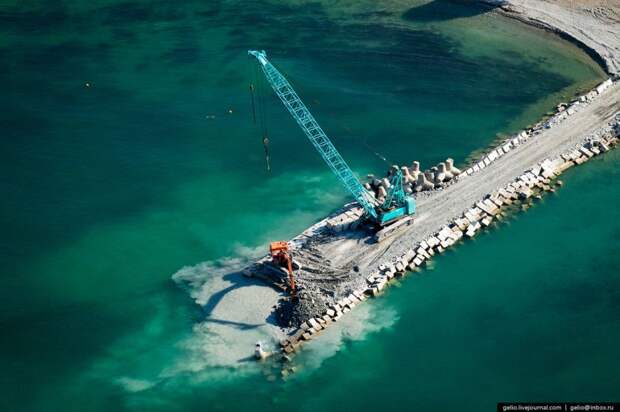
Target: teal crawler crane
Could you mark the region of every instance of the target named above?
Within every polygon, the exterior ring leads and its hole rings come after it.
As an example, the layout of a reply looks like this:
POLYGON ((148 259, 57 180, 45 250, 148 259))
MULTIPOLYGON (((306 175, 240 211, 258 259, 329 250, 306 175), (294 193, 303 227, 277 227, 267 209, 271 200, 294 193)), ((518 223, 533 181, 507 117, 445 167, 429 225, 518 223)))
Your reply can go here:
POLYGON ((380 228, 390 226, 395 222, 405 220, 410 223, 416 208, 415 199, 405 193, 402 182, 403 178, 402 172, 398 170, 392 175, 390 188, 384 201, 380 202, 368 191, 364 187, 347 164, 285 77, 269 62, 265 51, 251 50, 247 53, 257 59, 266 78, 273 89, 286 108, 330 168, 355 199, 364 209, 366 218, 380 228))

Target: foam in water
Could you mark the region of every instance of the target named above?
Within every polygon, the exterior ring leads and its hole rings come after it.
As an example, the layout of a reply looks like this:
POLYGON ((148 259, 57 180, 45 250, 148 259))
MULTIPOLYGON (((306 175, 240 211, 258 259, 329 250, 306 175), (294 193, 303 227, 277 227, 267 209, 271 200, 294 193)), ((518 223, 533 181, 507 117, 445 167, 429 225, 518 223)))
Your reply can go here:
POLYGON ((344 343, 348 341, 358 341, 363 340, 370 334, 393 326, 398 320, 398 314, 394 309, 381 304, 375 304, 379 302, 366 302, 366 303, 356 306, 355 310, 342 317, 336 324, 331 325, 319 336, 304 346, 303 350, 299 353, 296 363, 301 364, 308 371, 318 368, 327 359, 333 356, 344 347, 344 343))
MULTIPOLYGON (((207 365, 214 366, 238 367, 252 359, 255 343, 261 341, 275 348, 275 339, 283 335, 275 321, 273 314, 273 307, 278 301, 280 293, 256 280, 244 277, 240 272, 243 267, 249 263, 249 257, 226 258, 211 262, 204 262, 191 267, 185 267, 172 276, 175 281, 187 285, 190 294, 197 304, 201 306, 205 314, 205 320, 194 327, 194 334, 200 337, 198 345, 193 344, 193 349, 201 354, 207 365)), ((245 250, 252 254, 252 248, 245 250)))
MULTIPOLYGON (((275 324, 272 312, 273 306, 282 295, 268 286, 243 277, 239 272, 249 261, 249 257, 255 255, 257 249, 247 248, 239 248, 247 253, 245 257, 229 258, 201 263, 197 265, 184 268, 172 276, 175 282, 185 285, 193 299, 205 310, 206 319, 193 327, 193 336, 183 343, 193 361, 189 362, 189 370, 196 372, 215 367, 252 369, 251 365, 255 363, 253 357, 253 345, 260 340, 268 351, 278 351, 277 337, 284 337, 283 331, 275 324), (240 288, 245 289, 244 293, 236 296, 236 291, 240 288)), ((372 304, 364 304, 322 333, 319 338, 306 345, 298 358, 305 368, 313 369, 319 366, 325 359, 334 355, 345 340, 361 340, 369 333, 392 325, 397 319, 395 311, 372 304)))
POLYGON ((235 247, 237 257, 203 262, 194 266, 184 267, 172 276, 174 281, 189 292, 195 302, 203 309, 205 318, 184 335, 169 335, 174 323, 180 322, 179 313, 171 308, 164 297, 155 298, 150 302, 152 317, 134 332, 116 341, 77 378, 78 383, 107 381, 136 397, 132 402, 142 402, 145 396, 152 402, 154 390, 170 386, 181 387, 187 383, 222 382, 258 373, 264 368, 252 358, 254 345, 258 339, 269 343, 275 351, 276 345, 273 337, 280 329, 265 319, 264 313, 270 314, 272 304, 277 301, 278 293, 273 289, 241 275, 239 271, 265 247, 255 248, 239 245, 235 247), (248 302, 241 301, 235 293, 244 288, 255 300, 248 302), (252 311, 248 307, 261 309, 252 311))

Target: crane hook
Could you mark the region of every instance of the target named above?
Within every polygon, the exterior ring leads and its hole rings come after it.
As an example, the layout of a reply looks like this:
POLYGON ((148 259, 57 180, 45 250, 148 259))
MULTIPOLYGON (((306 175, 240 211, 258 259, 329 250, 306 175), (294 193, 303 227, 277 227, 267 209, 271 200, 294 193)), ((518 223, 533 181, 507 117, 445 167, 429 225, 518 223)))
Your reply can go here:
POLYGON ((270 162, 269 147, 268 148, 269 140, 266 134, 263 138, 263 144, 264 148, 265 156, 267 171, 270 172, 271 170, 270 166, 270 162))

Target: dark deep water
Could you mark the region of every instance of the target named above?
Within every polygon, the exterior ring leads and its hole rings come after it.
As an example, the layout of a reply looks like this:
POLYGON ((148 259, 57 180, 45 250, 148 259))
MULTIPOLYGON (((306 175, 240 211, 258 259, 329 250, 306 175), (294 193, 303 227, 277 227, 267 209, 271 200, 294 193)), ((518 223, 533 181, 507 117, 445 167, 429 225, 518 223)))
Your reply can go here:
POLYGON ((187 294, 170 280, 181 266, 263 250, 268 240, 290 237, 342 203, 347 197, 271 93, 265 96, 273 172, 266 174, 259 133, 251 121, 248 83, 254 72, 247 48, 263 48, 288 77, 347 160, 361 174, 383 171, 385 166, 372 150, 401 165, 417 159, 425 166, 451 156, 462 163, 471 152, 489 144, 497 134, 508 133, 533 122, 558 102, 600 81, 603 72, 581 51, 551 36, 485 13, 484 9, 448 2, 381 3, 219 2, 17 2, 0 3, 0 122, 2 140, 0 223, 5 232, 0 247, 1 274, 0 405, 1 410, 268 410, 401 409, 447 410, 458 404, 471 411, 493 410, 499 400, 601 400, 618 398, 617 364, 619 342, 618 211, 608 208, 620 199, 617 186, 604 183, 617 177, 617 152, 569 172, 564 189, 503 227, 436 260, 435 268, 405 282, 368 306, 377 313, 378 330, 349 339, 335 356, 316 354, 293 380, 270 382, 263 373, 205 369, 193 348, 202 344, 191 331, 203 315, 187 294))

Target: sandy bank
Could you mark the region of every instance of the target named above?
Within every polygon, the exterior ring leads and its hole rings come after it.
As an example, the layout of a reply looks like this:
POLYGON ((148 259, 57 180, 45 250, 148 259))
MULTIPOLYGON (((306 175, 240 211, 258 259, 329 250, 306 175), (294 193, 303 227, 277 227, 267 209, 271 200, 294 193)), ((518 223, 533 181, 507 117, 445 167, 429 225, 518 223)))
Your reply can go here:
POLYGON ((522 21, 560 34, 564 37, 570 39, 589 51, 604 65, 608 73, 613 76, 620 76, 620 2, 597 0, 574 1, 566 0, 481 0, 485 3, 500 6, 497 11, 505 15, 522 21))
POLYGON ((173 280, 188 289, 191 296, 204 311, 204 320, 195 326, 194 333, 199 337, 200 347, 195 350, 201 354, 204 364, 213 367, 243 366, 246 362, 254 362, 254 346, 258 341, 265 345, 266 350, 273 351, 277 349, 277 340, 285 336, 283 331, 276 323, 274 316, 274 306, 283 295, 259 280, 246 278, 239 270, 246 264, 240 260, 224 260, 219 262, 207 262, 194 266, 182 268, 173 276, 173 280))

